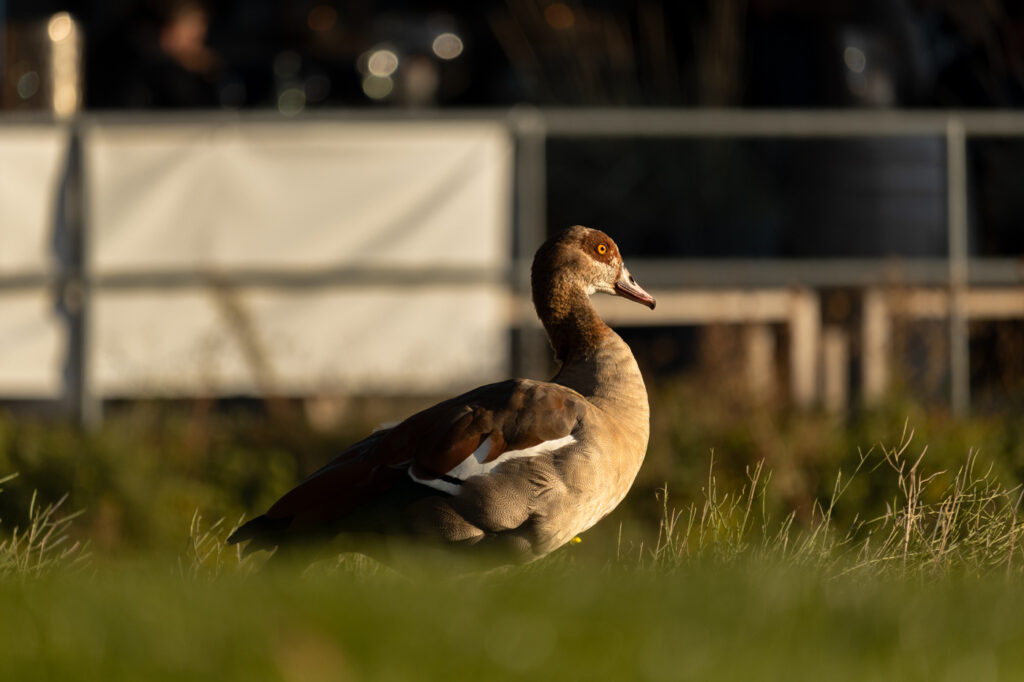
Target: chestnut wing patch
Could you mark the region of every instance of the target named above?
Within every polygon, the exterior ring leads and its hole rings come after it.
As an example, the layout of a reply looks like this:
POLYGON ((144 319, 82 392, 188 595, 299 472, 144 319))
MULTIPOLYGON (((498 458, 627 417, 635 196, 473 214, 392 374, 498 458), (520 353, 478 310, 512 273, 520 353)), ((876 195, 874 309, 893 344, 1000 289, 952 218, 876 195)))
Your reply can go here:
POLYGON ((488 474, 501 464, 511 459, 536 456, 552 452, 575 442, 572 432, 583 414, 585 400, 574 391, 555 384, 518 380, 484 387, 470 400, 462 402, 461 412, 445 435, 441 448, 419 450, 409 472, 413 480, 449 493, 456 493, 464 480, 472 476, 488 474))

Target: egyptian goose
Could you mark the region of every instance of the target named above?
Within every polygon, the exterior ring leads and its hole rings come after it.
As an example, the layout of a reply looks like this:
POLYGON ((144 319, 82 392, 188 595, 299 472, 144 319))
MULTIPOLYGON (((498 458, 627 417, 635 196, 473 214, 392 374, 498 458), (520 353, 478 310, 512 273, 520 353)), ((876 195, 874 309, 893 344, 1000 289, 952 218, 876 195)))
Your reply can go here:
POLYGON ((425 409, 393 427, 377 431, 351 447, 279 499, 265 514, 249 521, 229 536, 228 543, 251 540, 245 551, 271 548, 303 538, 341 536, 346 550, 370 552, 377 539, 397 535, 454 545, 488 546, 504 551, 503 560, 527 562, 545 555, 594 525, 620 503, 633 483, 645 455, 649 434, 649 405, 643 378, 628 345, 599 318, 588 297, 595 291, 620 296, 655 308, 655 299, 638 285, 625 267, 616 244, 602 232, 577 225, 549 239, 536 253, 531 278, 534 305, 561 367, 551 382, 518 379, 487 385, 425 409))

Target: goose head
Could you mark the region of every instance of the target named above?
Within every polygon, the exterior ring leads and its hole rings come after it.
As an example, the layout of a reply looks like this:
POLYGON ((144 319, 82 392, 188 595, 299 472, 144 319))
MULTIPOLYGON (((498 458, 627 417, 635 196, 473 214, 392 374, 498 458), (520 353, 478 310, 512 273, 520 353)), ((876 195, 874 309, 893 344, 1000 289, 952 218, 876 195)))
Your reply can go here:
POLYGON ((547 294, 557 297, 570 296, 574 292, 582 292, 587 295, 602 293, 618 296, 655 308, 656 300, 637 283, 625 265, 617 245, 608 235, 599 230, 577 225, 566 230, 548 240, 538 251, 533 263, 532 278, 535 303, 539 303, 538 297, 547 294))

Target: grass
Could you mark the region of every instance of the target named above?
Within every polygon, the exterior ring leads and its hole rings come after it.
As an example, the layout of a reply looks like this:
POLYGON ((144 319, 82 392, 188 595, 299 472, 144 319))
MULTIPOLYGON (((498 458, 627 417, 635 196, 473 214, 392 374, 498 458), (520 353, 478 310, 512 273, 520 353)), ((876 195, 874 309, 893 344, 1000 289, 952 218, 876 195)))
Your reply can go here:
POLYGON ((8 679, 113 680, 236 680, 621 679, 675 680, 682 679, 978 680, 1017 679, 1024 673, 1024 588, 1014 581, 950 578, 934 583, 897 579, 824 578, 820 571, 744 562, 718 567, 698 563, 668 574, 564 567, 465 581, 441 581, 425 585, 382 575, 356 580, 344 575, 283 569, 205 581, 183 579, 165 566, 128 565, 85 580, 52 574, 24 585, 0 582, 2 664, 8 679))
POLYGON ((804 509, 780 504, 779 478, 769 462, 748 462, 739 477, 728 455, 705 456, 703 473, 689 482, 688 495, 634 491, 657 505, 656 524, 644 532, 645 499, 634 502, 640 513, 622 510, 571 545, 536 564, 479 575, 452 576, 441 563, 410 579, 353 556, 307 566, 242 556, 223 542, 239 516, 179 516, 178 546, 91 554, 75 537, 83 517, 65 513, 64 498, 50 505, 3 480, 29 507, 17 529, 0 522, 0 669, 9 679, 114 680, 368 680, 495 679, 782 680, 1003 680, 1024 678, 1024 523, 1020 516, 1023 489, 976 450, 966 449, 960 461, 933 467, 931 449, 905 424, 894 444, 876 446, 833 468, 823 489, 804 509))
MULTIPOLYGON (((53 503, 40 504, 34 492, 30 499, 27 515, 27 526, 23 529, 15 525, 0 541, 0 579, 38 577, 53 570, 72 571, 83 566, 89 557, 85 544, 70 539, 69 530, 74 520, 80 513, 64 514, 62 508, 68 498, 64 496, 53 503)), ((15 479, 16 473, 0 478, 0 487, 15 479)))
POLYGON ((1024 521, 1019 517, 1024 489, 1019 485, 1008 487, 993 476, 992 469, 979 466, 978 453, 971 451, 956 472, 928 471, 924 466, 927 447, 910 456, 914 433, 905 429, 896 447, 881 447, 861 453, 851 472, 837 471, 830 497, 813 503, 808 523, 797 526, 794 511, 773 522, 767 506, 771 478, 760 465, 748 469, 748 484, 739 490, 721 492, 712 468, 702 489, 704 500, 679 509, 670 506, 667 491, 661 491, 663 511, 654 547, 637 555, 636 563, 668 572, 687 562, 704 559, 723 564, 747 556, 769 563, 816 567, 831 576, 853 573, 905 577, 917 575, 931 577, 962 573, 982 576, 1002 571, 1007 577, 1024 578, 1024 521), (845 493, 860 477, 891 478, 892 498, 886 501, 884 514, 873 517, 854 516, 848 524, 837 523, 833 516, 845 493))

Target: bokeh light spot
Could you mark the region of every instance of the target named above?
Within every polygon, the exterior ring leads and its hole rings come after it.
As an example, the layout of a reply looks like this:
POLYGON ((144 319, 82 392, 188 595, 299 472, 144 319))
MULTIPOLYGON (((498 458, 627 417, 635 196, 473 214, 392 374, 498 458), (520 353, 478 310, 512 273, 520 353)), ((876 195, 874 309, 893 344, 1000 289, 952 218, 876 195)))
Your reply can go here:
POLYGON ((38 73, 34 71, 28 71, 18 79, 16 89, 19 97, 24 100, 29 99, 37 93, 40 85, 40 79, 38 73))
POLYGON ((459 36, 450 32, 445 32, 437 36, 434 40, 432 46, 433 51, 437 57, 446 60, 450 60, 459 56, 463 50, 463 42, 459 36))
POLYGON ((865 70, 867 61, 866 56, 862 50, 856 47, 849 46, 844 49, 843 57, 846 66, 855 73, 861 73, 865 70))
POLYGON ((281 114, 287 116, 293 116, 298 114, 304 109, 306 102, 306 97, 303 90, 296 88, 289 88, 282 91, 278 97, 278 109, 281 114))
POLYGON ((370 98, 376 100, 380 100, 389 96, 392 92, 394 88, 394 84, 391 78, 387 76, 379 76, 371 75, 364 78, 362 85, 363 91, 370 98))
POLYGON ((65 12, 60 12, 53 15, 50 19, 47 27, 48 35, 51 41, 56 42, 61 42, 70 37, 73 29, 73 23, 69 13, 65 12))
POLYGON ((377 49, 370 54, 367 63, 368 70, 371 75, 379 77, 389 77, 397 70, 399 63, 398 57, 392 50, 386 49, 377 49))

